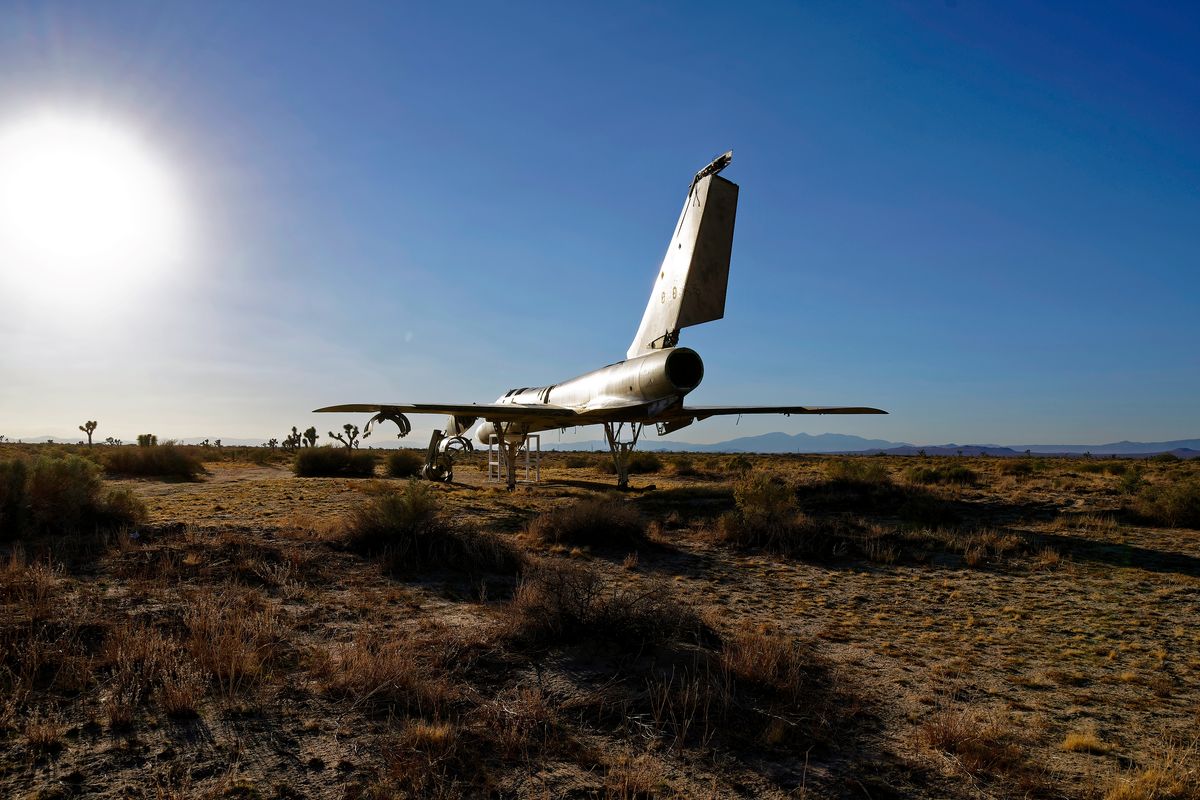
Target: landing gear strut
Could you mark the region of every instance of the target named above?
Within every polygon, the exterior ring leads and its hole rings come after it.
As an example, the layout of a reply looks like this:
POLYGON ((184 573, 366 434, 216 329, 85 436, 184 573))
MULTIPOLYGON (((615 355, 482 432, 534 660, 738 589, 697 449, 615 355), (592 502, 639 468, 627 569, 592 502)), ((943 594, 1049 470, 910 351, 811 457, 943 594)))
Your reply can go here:
POLYGON ((490 421, 496 433, 492 434, 495 442, 499 464, 489 462, 489 477, 493 466, 504 473, 507 491, 515 490, 517 479, 517 462, 518 454, 528 441, 528 435, 513 430, 515 423, 510 422, 490 421), (509 441, 509 437, 514 437, 514 441, 509 441))
POLYGON ((607 422, 603 424, 616 472, 618 489, 629 489, 628 468, 628 456, 636 445, 643 428, 643 423, 629 422, 631 439, 626 442, 620 440, 625 423, 621 422, 617 423, 607 422))
POLYGON ((421 470, 421 476, 429 480, 450 483, 453 479, 453 464, 457 454, 472 451, 474 447, 468 438, 461 436, 448 437, 442 430, 434 430, 428 447, 426 461, 421 470))

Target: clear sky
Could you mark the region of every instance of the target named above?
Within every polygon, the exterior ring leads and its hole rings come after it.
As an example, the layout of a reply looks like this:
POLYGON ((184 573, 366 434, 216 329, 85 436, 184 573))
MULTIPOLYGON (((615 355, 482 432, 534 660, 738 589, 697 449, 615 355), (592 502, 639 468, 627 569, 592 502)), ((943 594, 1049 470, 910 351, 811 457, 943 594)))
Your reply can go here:
MULTIPOLYGON (((742 186, 725 319, 682 333, 707 363, 694 403, 869 404, 889 409, 891 417, 710 419, 671 437, 699 443, 770 431, 841 432, 911 442, 1067 443, 1200 437, 1200 11, 1194 4, 1034 2, 534 4, 7 2, 0 3, 0 132, 45 111, 107 120, 131 134, 169 175, 186 233, 134 282, 48 272, 8 255, 0 264, 0 435, 71 435, 86 418, 100 421, 99 436, 280 437, 293 424, 325 431, 357 418, 307 414, 315 406, 351 402, 489 402, 509 387, 552 383, 620 358, 631 340, 692 173, 726 148, 736 155, 725 175, 742 186)), ((416 418, 415 445, 441 420, 416 418)), ((597 438, 598 428, 561 438, 597 438)))

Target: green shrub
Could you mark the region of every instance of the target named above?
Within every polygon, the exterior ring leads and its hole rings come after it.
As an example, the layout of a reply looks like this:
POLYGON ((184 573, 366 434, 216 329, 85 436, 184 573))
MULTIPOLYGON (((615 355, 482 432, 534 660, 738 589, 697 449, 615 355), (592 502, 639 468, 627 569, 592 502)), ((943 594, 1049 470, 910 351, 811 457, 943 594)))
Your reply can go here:
POLYGON ((685 456, 675 458, 672 465, 674 474, 681 477, 695 477, 702 474, 695 465, 691 457, 685 456))
POLYGON ((514 573, 520 570, 523 560, 519 551, 497 535, 453 524, 441 513, 437 495, 432 486, 413 478, 400 491, 380 495, 358 509, 345 532, 344 543, 358 552, 382 557, 392 571, 407 573, 429 569, 446 569, 463 572, 489 572, 514 573))
POLYGON ((752 460, 747 456, 743 454, 739 454, 731 457, 724 463, 723 467, 727 472, 737 475, 743 475, 751 470, 754 465, 752 460))
POLYGON ((1174 480, 1164 483, 1156 483, 1143 486, 1138 492, 1133 501, 1133 509, 1138 515, 1159 525, 1170 527, 1179 527, 1200 529, 1200 478, 1191 478, 1183 480, 1174 480))
POLYGON ((180 480, 196 480, 204 471, 201 462, 184 448, 173 444, 157 446, 120 447, 106 453, 104 463, 106 472, 113 475, 166 478, 180 480))
POLYGON ((386 456, 386 470, 389 477, 398 478, 406 478, 419 475, 424 463, 424 459, 414 451, 408 450, 397 450, 386 456))
POLYGON ((961 465, 952 464, 948 465, 930 467, 924 466, 916 466, 909 469, 906 474, 907 479, 912 483, 923 484, 940 484, 973 485, 978 482, 978 476, 973 470, 961 465))
POLYGON ((26 492, 25 490, 27 471, 25 463, 19 459, 9 461, 0 461, 0 538, 15 536, 24 525, 27 512, 26 492))
POLYGON ((1118 486, 1121 492, 1128 495, 1135 495, 1143 488, 1144 484, 1143 476, 1144 472, 1141 465, 1136 465, 1121 476, 1118 486))
POLYGON ((722 515, 716 522, 716 535, 720 540, 739 547, 762 548, 772 552, 795 557, 814 556, 828 556, 845 549, 845 539, 838 524, 818 524, 801 512, 797 503, 794 489, 777 476, 761 472, 750 474, 734 485, 736 511, 722 515))
POLYGON ((1150 457, 1147 460, 1151 462, 1162 463, 1175 463, 1181 461, 1181 460, 1177 454, 1169 452, 1163 452, 1150 457))
POLYGON ((864 458, 845 458, 823 463, 824 471, 828 481, 839 483, 866 484, 886 484, 891 482, 891 477, 885 465, 877 461, 871 461, 864 458))
POLYGON ((1032 475, 1035 470, 1034 462, 1030 459, 1022 458, 1001 462, 1000 471, 1003 474, 1018 476, 1027 476, 1032 475))
POLYGON ((99 476, 99 468, 91 461, 71 455, 60 457, 41 456, 27 466, 19 462, 0 462, 0 536, 13 537, 25 532, 40 533, 76 533, 99 527, 115 527, 140 521, 145 518, 145 507, 129 489, 105 489, 99 476))
POLYGON ((564 467, 571 469, 579 469, 588 468, 594 466, 595 461, 591 456, 577 454, 566 456, 564 463, 564 467))
POLYGON ((579 545, 632 545, 645 542, 645 524, 638 512, 625 501, 615 498, 591 497, 554 508, 537 516, 529 527, 529 531, 543 542, 579 545))
POLYGON ((352 451, 339 447, 324 446, 320 447, 303 448, 297 452, 294 462, 294 472, 299 477, 372 477, 375 473, 376 456, 373 452, 352 451))

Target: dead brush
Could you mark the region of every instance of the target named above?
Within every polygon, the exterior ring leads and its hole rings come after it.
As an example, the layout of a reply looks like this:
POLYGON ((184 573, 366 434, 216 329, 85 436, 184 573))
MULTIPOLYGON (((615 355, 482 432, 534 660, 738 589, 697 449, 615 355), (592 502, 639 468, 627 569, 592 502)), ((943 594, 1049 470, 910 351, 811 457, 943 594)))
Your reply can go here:
POLYGON ((452 723, 441 721, 409 720, 399 733, 383 743, 381 748, 384 766, 379 781, 366 792, 368 797, 415 797, 445 799, 475 796, 483 786, 485 765, 483 754, 467 731, 452 723))
POLYGON ((177 645, 164 637, 160 631, 142 622, 126 621, 111 628, 101 648, 100 663, 112 669, 104 692, 103 709, 113 729, 129 728, 133 723, 138 709, 155 684, 159 681, 167 664, 174 659, 177 645))
POLYGON ((57 604, 57 591, 62 579, 62 568, 47 561, 27 561, 19 544, 10 553, 8 559, 0 564, 0 602, 14 607, 7 612, 31 620, 45 619, 52 615, 57 604))
POLYGON ((471 714, 469 719, 471 724, 488 732, 491 746, 505 759, 527 759, 539 754, 565 751, 570 743, 570 735, 563 722, 558 705, 540 686, 518 686, 509 688, 477 707, 471 714))
POLYGON ((274 607, 264 604, 261 596, 253 591, 205 590, 191 596, 184 610, 184 622, 187 629, 186 647, 197 664, 213 676, 222 695, 228 698, 236 695, 244 688, 261 681, 282 649, 284 641, 284 631, 274 607))
POLYGON ((47 756, 61 751, 66 745, 63 737, 67 727, 60 713, 53 711, 49 712, 35 711, 26 721, 23 731, 26 743, 32 753, 38 756, 47 756))
POLYGON ((177 658, 165 668, 160 677, 160 684, 154 695, 158 705, 169 717, 180 719, 192 718, 198 716, 200 707, 207 691, 209 676, 188 659, 177 658))
POLYGON ((649 754, 635 755, 620 754, 606 764, 603 787, 605 800, 651 800, 658 797, 675 796, 667 780, 665 768, 649 754))
POLYGON ((52 690, 66 692, 82 692, 93 684, 93 660, 84 644, 79 627, 46 622, 5 627, 0 625, 0 696, 6 695, 14 702, 6 707, 15 712, 18 700, 23 700, 39 690, 52 690))
POLYGON ((943 708, 934 712, 914 733, 917 744, 927 750, 950 756, 961 769, 972 775, 1008 773, 1019 770, 1024 764, 1024 751, 1015 743, 1012 730, 995 715, 984 717, 966 710, 943 708))
POLYGON ((1193 800, 1200 797, 1200 740, 1194 740, 1189 744, 1167 743, 1143 765, 1135 767, 1113 778, 1110 782, 1103 796, 1105 800, 1193 800))
POLYGON ((503 608, 508 635, 520 643, 530 646, 548 646, 586 642, 630 652, 681 641, 698 641, 711 637, 711 632, 693 609, 679 601, 669 587, 658 581, 640 582, 636 585, 618 584, 606 579, 596 569, 578 564, 544 561, 527 571, 512 600, 503 608))
POLYGON ((450 645, 440 648, 436 637, 386 636, 374 631, 360 633, 352 642, 334 644, 313 654, 310 668, 326 694, 350 699, 356 705, 375 712, 400 710, 430 716, 441 714, 460 697, 460 687, 448 672, 447 661, 454 655, 450 645))
POLYGON ((636 546, 646 544, 646 523, 634 507, 622 499, 610 497, 589 497, 555 507, 535 517, 527 529, 532 536, 543 543, 582 546, 636 546))

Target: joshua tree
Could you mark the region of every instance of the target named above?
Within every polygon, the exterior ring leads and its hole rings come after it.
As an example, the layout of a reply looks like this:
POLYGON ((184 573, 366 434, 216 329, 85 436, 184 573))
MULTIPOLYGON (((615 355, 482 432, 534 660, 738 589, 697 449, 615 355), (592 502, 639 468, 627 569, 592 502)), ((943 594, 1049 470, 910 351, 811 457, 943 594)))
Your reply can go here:
POLYGON ((205 438, 200 444, 200 446, 204 448, 208 448, 210 445, 209 439, 205 438))
POLYGON ((303 433, 303 438, 306 447, 315 447, 317 442, 318 436, 315 426, 309 428, 303 433))
POLYGON ((335 433, 331 431, 328 434, 330 438, 335 439, 343 444, 349 451, 359 446, 358 441, 360 433, 358 426, 347 423, 343 427, 345 435, 335 433))
POLYGON ((300 448, 302 441, 302 437, 295 426, 293 426, 290 434, 285 437, 282 444, 284 450, 290 451, 300 448))
POLYGON ((158 442, 156 434, 139 434, 137 437, 138 446, 145 447, 156 446, 158 442))
POLYGON ((223 447, 220 439, 216 439, 214 443, 215 447, 219 449, 219 448, 223 447))
POLYGON ((264 443, 264 446, 274 451, 279 445, 279 439, 273 438, 264 443))
POLYGON ((111 446, 119 446, 123 443, 121 439, 116 439, 113 437, 107 437, 104 444, 111 446))

